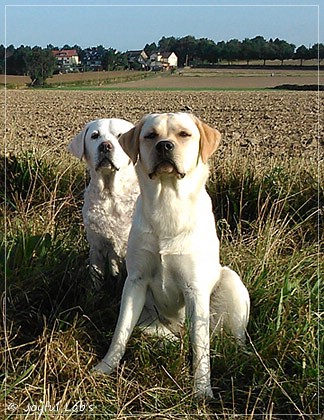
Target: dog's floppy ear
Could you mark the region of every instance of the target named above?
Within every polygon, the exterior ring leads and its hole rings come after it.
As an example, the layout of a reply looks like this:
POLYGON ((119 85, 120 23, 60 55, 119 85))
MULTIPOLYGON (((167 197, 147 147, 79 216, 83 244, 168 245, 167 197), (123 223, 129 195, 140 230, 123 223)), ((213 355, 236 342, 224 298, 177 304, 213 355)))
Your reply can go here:
POLYGON ((119 142, 121 146, 125 152, 130 158, 134 164, 137 162, 139 150, 139 140, 140 132, 142 128, 144 121, 142 120, 130 130, 127 132, 121 135, 119 139, 119 142))
POLYGON ((85 151, 85 139, 89 126, 86 126, 81 132, 74 137, 68 147, 69 152, 79 159, 81 160, 84 155, 85 151))
POLYGON ((221 136, 220 132, 218 130, 211 127, 197 118, 195 118, 196 124, 200 132, 200 153, 203 163, 207 163, 208 160, 216 150, 220 144, 221 136))

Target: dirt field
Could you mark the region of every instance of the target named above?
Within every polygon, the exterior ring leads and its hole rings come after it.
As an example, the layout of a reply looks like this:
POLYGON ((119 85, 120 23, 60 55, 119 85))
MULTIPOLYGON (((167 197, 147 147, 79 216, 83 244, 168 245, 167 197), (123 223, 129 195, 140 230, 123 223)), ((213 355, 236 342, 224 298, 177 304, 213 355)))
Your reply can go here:
MULTIPOLYGON (((313 160, 323 155, 323 121, 319 132, 319 104, 317 92, 280 92, 274 91, 248 92, 169 92, 149 91, 145 92, 129 91, 56 91, 6 90, 6 105, 2 102, 2 107, 6 112, 6 140, 7 152, 18 152, 24 149, 55 149, 56 153, 64 149, 74 135, 90 120, 102 117, 119 117, 135 122, 147 112, 190 111, 221 131, 223 139, 223 144, 219 156, 227 149, 238 148, 242 154, 250 153, 267 158, 276 155, 291 157, 306 156, 313 160)), ((320 97, 322 108, 324 96, 321 92, 320 97)))
POLYGON ((133 88, 180 89, 250 89, 271 88, 285 84, 308 85, 318 83, 317 73, 313 71, 306 71, 272 70, 213 70, 209 71, 192 69, 192 70, 181 72, 175 75, 165 77, 163 74, 153 78, 143 80, 126 82, 113 85, 114 87, 133 88))
MULTIPOLYGON (((281 69, 279 68, 274 70, 264 69, 193 69, 179 70, 176 74, 172 75, 163 73, 140 72, 128 71, 75 73, 55 75, 51 78, 47 79, 47 84, 60 86, 69 85, 74 82, 77 84, 96 86, 107 86, 117 88, 142 89, 251 89, 270 88, 285 84, 308 85, 316 85, 318 82, 318 75, 317 71, 311 70, 281 69)), ((29 77, 25 76, 12 76, 8 75, 6 81, 9 86, 21 88, 25 87, 31 81, 29 77)), ((0 84, 5 84, 5 76, 0 74, 0 84)), ((323 78, 319 81, 323 85, 323 78)))
MULTIPOLYGON (((31 153, 18 159, 8 159, 6 201, 0 214, 7 233, 0 252, 6 256, 6 331, 0 330, 6 341, 7 364, 1 366, 7 375, 4 406, 10 418, 65 418, 173 418, 315 418, 320 409, 318 318, 322 255, 319 251, 321 214, 318 207, 324 189, 317 182, 318 159, 323 157, 323 116, 319 122, 319 110, 324 104, 324 93, 279 91, 115 91, 19 90, 1 90, 0 105, 7 118, 0 118, 0 133, 5 129, 7 153, 19 153, 23 150, 42 152, 41 158, 31 153), (114 375, 94 377, 90 370, 106 351, 119 311, 113 281, 108 281, 98 293, 91 292, 87 259, 88 252, 81 213, 86 170, 65 150, 68 143, 90 119, 102 117, 120 117, 136 122, 145 112, 190 111, 221 131, 224 142, 214 159, 216 171, 211 171, 212 181, 209 185, 221 242, 221 262, 239 271, 251 295, 251 311, 246 348, 241 351, 225 331, 211 345, 212 384, 216 398, 211 402, 194 400, 189 338, 187 331, 179 343, 144 337, 140 332, 134 334, 127 348, 127 355, 114 375)), ((5 184, 2 179, 2 202, 5 184)))

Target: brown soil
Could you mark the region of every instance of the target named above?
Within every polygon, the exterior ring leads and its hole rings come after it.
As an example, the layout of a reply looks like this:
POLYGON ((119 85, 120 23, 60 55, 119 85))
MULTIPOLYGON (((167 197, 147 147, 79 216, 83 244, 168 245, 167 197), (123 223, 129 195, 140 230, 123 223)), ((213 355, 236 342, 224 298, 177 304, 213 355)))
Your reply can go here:
POLYGON ((323 155, 323 123, 319 131, 319 100, 323 104, 324 93, 319 98, 317 92, 279 92, 273 91, 259 92, 169 92, 149 91, 145 92, 131 91, 50 91, 6 90, 6 103, 2 102, 2 107, 6 112, 5 128, 7 152, 18 152, 22 150, 41 149, 56 154, 66 150, 66 146, 77 132, 90 120, 103 117, 119 117, 135 122, 146 113, 157 112, 190 111, 221 131, 223 140, 220 154, 234 148, 243 154, 253 154, 260 157, 270 158, 271 156, 306 157, 317 159, 323 155))
MULTIPOLYGON (((281 69, 279 68, 274 70, 260 69, 187 69, 179 71, 173 75, 162 73, 157 74, 129 71, 92 72, 55 75, 51 78, 46 79, 49 85, 54 84, 58 85, 66 83, 70 84, 74 82, 80 84, 88 84, 94 86, 108 86, 117 88, 156 89, 248 89, 269 88, 286 84, 295 85, 315 85, 319 82, 318 77, 318 71, 310 70, 281 69), (127 79, 137 78, 139 80, 127 81, 127 79), (149 76, 144 78, 140 80, 142 76, 149 76)), ((28 76, 17 76, 7 75, 6 80, 4 75, 0 75, 0 84, 8 83, 9 86, 20 87, 26 87, 31 81, 28 76)), ((322 78, 319 83, 324 83, 322 78)))
POLYGON ((220 72, 215 72, 210 75, 207 73, 201 74, 198 72, 186 72, 182 74, 164 77, 164 75, 153 78, 143 80, 120 83, 112 86, 123 88, 136 88, 175 89, 249 89, 270 88, 286 84, 308 85, 318 84, 318 78, 316 72, 307 72, 307 74, 298 74, 286 72, 275 72, 266 71, 252 73, 242 72, 228 73, 220 72))

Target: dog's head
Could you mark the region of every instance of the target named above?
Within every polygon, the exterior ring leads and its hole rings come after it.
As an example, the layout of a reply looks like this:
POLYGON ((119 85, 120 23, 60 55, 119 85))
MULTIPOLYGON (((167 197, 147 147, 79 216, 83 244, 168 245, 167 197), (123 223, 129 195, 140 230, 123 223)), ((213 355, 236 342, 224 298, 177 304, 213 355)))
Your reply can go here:
POLYGON ((166 113, 162 114, 148 114, 134 127, 129 131, 121 136, 119 140, 120 144, 135 164, 139 160, 145 172, 152 179, 160 176, 171 175, 176 176, 179 180, 184 177, 197 166, 199 162, 207 164, 208 158, 212 155, 219 145, 221 136, 219 132, 215 129, 210 127, 192 114, 184 113, 166 113))
POLYGON ((75 156, 80 159, 84 158, 90 170, 105 172, 112 171, 117 171, 129 164, 129 158, 119 144, 118 139, 122 134, 130 130, 134 125, 126 120, 113 118, 111 119, 100 119, 89 122, 80 133, 74 137, 68 147, 68 150, 75 156))

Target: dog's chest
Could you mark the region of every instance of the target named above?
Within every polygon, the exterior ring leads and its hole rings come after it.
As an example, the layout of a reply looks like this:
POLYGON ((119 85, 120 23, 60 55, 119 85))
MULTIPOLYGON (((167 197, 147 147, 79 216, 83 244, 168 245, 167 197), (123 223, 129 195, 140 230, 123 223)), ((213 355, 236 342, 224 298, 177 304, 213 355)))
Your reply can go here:
POLYGON ((186 281, 187 275, 183 272, 190 268, 190 262, 185 269, 187 256, 161 256, 155 260, 155 265, 153 268, 153 275, 151 279, 150 285, 156 305, 160 312, 167 317, 173 317, 177 315, 178 311, 184 307, 184 297, 185 289, 187 286, 186 281))
POLYGON ((90 197, 85 197, 85 203, 82 210, 84 223, 87 229, 89 229, 105 237, 123 235, 124 230, 126 229, 125 234, 128 234, 132 211, 132 205, 127 203, 119 202, 110 198, 98 199, 94 200, 90 197))
POLYGON ((157 204, 152 206, 147 214, 148 217, 146 219, 153 233, 153 239, 156 243, 159 252, 166 253, 168 249, 172 252, 182 252, 185 246, 186 239, 190 236, 195 224, 195 210, 190 210, 190 206, 186 205, 184 202, 171 200, 162 200, 157 204))

